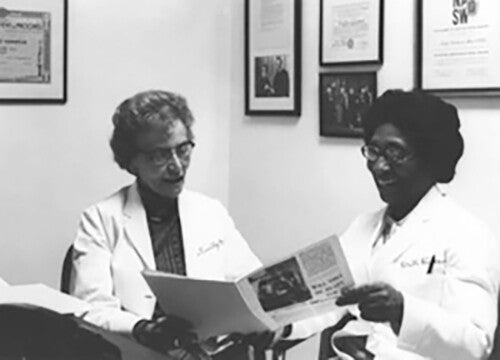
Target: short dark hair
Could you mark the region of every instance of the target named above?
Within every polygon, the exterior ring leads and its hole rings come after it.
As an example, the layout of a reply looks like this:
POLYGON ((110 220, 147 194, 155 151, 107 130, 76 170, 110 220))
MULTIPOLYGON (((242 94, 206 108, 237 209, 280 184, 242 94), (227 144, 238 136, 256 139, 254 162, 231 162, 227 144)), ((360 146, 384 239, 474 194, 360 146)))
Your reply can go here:
POLYGON ((416 155, 428 164, 430 170, 436 181, 442 183, 448 183, 454 178, 456 166, 463 153, 464 147, 464 142, 459 130, 460 122, 456 107, 433 95, 419 91, 388 90, 376 100, 363 118, 362 126, 364 131, 364 142, 368 143, 379 126, 386 123, 392 124, 401 131, 415 149, 416 155))
POLYGON ((185 126, 187 130, 189 138, 193 138, 191 127, 194 121, 193 116, 184 97, 178 94, 171 92, 159 90, 148 90, 137 94, 123 101, 116 109, 112 119, 114 127, 110 143, 116 163, 123 169, 128 170, 131 161, 137 152, 136 137, 138 133, 152 127, 153 124, 171 123, 176 120, 180 120, 185 126))

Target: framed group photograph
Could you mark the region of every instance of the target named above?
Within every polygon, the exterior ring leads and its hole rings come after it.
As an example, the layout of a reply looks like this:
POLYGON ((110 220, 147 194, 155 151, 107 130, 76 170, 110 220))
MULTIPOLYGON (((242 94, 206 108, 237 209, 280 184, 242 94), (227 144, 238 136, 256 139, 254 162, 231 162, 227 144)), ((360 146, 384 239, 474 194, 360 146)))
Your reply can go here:
POLYGON ((320 0, 320 28, 319 61, 321 66, 361 64, 382 64, 383 60, 383 14, 384 0, 320 0))
POLYGON ((0 102, 15 103, 64 103, 66 99, 66 62, 67 16, 67 0, 3 0, 0 5, 0 102))
POLYGON ((301 57, 300 45, 301 21, 301 0, 245 0, 245 115, 300 115, 301 87, 300 71, 301 57))
POLYGON ((348 137, 362 137, 363 133, 362 126, 362 119, 365 113, 373 103, 377 95, 377 85, 376 72, 354 72, 352 73, 320 73, 319 84, 319 89, 320 109, 319 113, 320 119, 320 135, 325 136, 348 137))
POLYGON ((500 2, 496 0, 418 0, 418 64, 417 87, 423 90, 434 92, 473 93, 500 92, 500 23, 497 18, 500 11, 500 2))

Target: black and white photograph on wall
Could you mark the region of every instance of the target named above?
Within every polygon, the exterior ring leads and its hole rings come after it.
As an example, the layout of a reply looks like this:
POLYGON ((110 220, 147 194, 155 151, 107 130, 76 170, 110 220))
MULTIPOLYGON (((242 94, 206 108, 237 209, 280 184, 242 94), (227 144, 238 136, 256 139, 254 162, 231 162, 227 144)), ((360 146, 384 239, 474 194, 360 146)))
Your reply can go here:
POLYGON ((372 104, 377 94, 376 81, 376 72, 359 72, 355 73, 321 73, 319 90, 320 108, 319 114, 320 118, 320 136, 361 137, 363 133, 361 125, 363 115, 372 104))
POLYGON ((245 71, 244 75, 245 87, 245 115, 280 116, 299 116, 301 108, 301 15, 301 0, 245 0, 245 71))
POLYGON ((312 299, 312 296, 301 274, 298 262, 294 257, 292 257, 255 274, 249 277, 249 281, 257 295, 262 307, 265 311, 270 311, 283 308, 312 299))
POLYGON ((288 64, 289 60, 289 55, 281 54, 276 56, 264 56, 255 58, 255 68, 258 70, 254 73, 256 77, 255 82, 255 97, 289 97, 290 93, 289 74, 288 64))

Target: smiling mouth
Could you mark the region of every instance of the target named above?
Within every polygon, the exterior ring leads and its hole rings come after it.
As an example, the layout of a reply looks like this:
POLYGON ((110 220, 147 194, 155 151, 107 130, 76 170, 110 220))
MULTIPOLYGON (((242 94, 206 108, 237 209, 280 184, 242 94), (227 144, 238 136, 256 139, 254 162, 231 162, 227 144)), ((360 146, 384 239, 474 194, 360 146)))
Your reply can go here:
POLYGON ((382 178, 376 178, 375 180, 378 186, 383 186, 381 187, 389 186, 395 184, 397 180, 394 178, 380 179, 382 178))

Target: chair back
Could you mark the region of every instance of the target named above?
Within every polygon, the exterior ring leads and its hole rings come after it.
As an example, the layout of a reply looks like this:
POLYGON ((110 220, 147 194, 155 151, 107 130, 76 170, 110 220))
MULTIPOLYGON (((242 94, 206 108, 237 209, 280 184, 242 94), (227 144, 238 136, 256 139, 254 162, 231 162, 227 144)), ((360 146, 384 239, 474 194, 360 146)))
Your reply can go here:
POLYGON ((70 283, 72 268, 72 263, 73 245, 71 245, 66 252, 63 262, 61 276, 60 287, 60 291, 64 293, 69 294, 70 290, 70 283))

